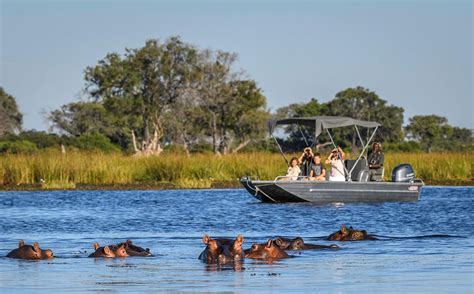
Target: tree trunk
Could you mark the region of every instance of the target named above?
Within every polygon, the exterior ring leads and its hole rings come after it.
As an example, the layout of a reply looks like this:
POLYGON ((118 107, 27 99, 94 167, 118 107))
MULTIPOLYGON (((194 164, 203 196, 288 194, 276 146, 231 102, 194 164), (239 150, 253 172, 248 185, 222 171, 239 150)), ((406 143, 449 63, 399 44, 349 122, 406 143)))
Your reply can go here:
POLYGON ((247 139, 249 140, 245 140, 245 141, 240 143, 235 149, 233 149, 232 153, 235 154, 243 148, 247 146, 251 141, 251 139, 247 139))
POLYGON ((155 126, 153 137, 143 141, 140 145, 137 145, 136 138, 133 130, 132 133, 132 141, 135 153, 135 156, 149 156, 153 155, 158 156, 163 151, 162 149, 159 141, 161 137, 157 127, 155 126))
POLYGON ((217 118, 215 113, 212 113, 212 123, 211 130, 212 134, 213 150, 214 154, 219 155, 220 155, 219 148, 219 144, 217 138, 217 131, 218 133, 217 126, 217 118))
POLYGON ((188 158, 190 156, 189 147, 187 142, 186 137, 183 132, 182 134, 181 132, 181 136, 182 144, 183 148, 188 158))

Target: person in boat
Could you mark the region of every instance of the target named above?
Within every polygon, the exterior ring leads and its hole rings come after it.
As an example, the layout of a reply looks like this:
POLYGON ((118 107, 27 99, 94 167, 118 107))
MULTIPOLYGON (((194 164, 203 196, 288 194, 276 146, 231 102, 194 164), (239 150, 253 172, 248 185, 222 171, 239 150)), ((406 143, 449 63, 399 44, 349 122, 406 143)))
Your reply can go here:
POLYGON ((300 175, 304 177, 309 177, 310 175, 311 167, 313 160, 314 155, 311 148, 310 147, 306 147, 303 152, 301 156, 299 157, 298 161, 300 165, 300 169, 301 171, 300 175))
POLYGON ((299 163, 298 158, 294 157, 292 158, 291 158, 290 162, 285 179, 288 180, 297 180, 301 172, 300 168, 298 164, 299 163))
POLYGON ((337 146, 339 147, 333 149, 327 160, 324 162, 328 165, 329 163, 331 166, 331 173, 329 179, 329 181, 345 181, 346 179, 345 177, 344 164, 343 162, 345 158, 345 154, 340 146, 337 146))
POLYGON ((320 153, 315 153, 313 157, 313 162, 312 162, 310 171, 309 180, 321 181, 325 181, 326 179, 326 171, 321 161, 321 157, 320 153))
POLYGON ((381 148, 381 144, 375 141, 372 145, 372 149, 368 156, 369 171, 370 181, 382 181, 383 179, 384 167, 384 155, 381 148))

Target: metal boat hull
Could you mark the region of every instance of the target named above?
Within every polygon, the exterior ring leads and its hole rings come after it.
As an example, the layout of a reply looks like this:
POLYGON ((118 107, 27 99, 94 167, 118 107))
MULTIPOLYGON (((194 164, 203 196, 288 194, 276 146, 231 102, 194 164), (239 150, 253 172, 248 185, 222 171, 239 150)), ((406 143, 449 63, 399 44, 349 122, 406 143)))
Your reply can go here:
POLYGON ((418 200, 424 182, 415 182, 411 183, 407 182, 338 182, 298 181, 253 181, 249 179, 243 178, 240 182, 251 195, 263 202, 277 202, 275 203, 296 202, 328 203, 339 202, 347 203, 350 202, 378 202, 393 201, 397 202, 416 201, 418 200))

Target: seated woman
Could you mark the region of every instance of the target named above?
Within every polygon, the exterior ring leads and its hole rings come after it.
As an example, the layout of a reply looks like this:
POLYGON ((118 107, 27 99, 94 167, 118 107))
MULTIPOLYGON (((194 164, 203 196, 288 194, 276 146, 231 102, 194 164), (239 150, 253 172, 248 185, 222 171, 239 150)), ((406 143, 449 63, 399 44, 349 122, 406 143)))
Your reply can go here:
POLYGON ((313 161, 311 165, 310 174, 309 180, 321 181, 325 181, 326 179, 326 171, 324 167, 321 162, 321 158, 320 153, 315 153, 313 157, 313 161))
POLYGON ((344 181, 346 180, 345 176, 343 160, 345 159, 345 154, 342 149, 342 148, 338 146, 337 148, 333 149, 327 160, 324 162, 327 164, 331 164, 331 172, 330 176, 329 181, 344 181))
POLYGON ((289 167, 287 171, 286 178, 283 178, 283 180, 297 180, 301 172, 300 168, 298 164, 298 159, 295 157, 293 157, 290 161, 289 167))

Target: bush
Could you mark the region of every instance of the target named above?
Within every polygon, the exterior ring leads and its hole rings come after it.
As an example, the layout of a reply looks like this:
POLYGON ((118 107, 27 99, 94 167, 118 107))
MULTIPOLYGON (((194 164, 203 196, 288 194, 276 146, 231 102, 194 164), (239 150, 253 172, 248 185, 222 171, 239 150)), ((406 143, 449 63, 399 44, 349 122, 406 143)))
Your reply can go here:
POLYGON ((25 140, 22 140, 18 141, 4 141, 0 142, 0 153, 7 154, 5 153, 16 154, 30 154, 37 151, 38 150, 37 146, 33 143, 29 141, 25 140))
POLYGON ((395 143, 387 143, 382 146, 383 151, 388 152, 418 152, 422 151, 421 147, 419 143, 414 141, 403 141, 405 142, 395 143))
POLYGON ((82 135, 70 143, 77 148, 82 150, 97 151, 101 151, 106 153, 115 152, 119 152, 120 148, 112 143, 111 143, 110 139, 103 135, 98 133, 92 134, 86 134, 82 135))

